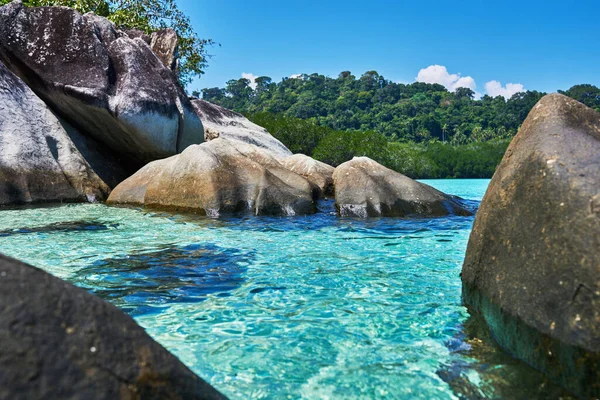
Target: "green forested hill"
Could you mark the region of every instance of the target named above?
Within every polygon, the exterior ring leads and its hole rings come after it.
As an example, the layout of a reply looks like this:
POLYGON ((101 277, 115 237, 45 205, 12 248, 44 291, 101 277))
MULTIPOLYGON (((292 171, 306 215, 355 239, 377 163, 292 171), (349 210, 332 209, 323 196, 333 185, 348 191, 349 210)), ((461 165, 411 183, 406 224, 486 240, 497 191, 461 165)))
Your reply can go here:
MULTIPOLYGON (((285 78, 277 83, 265 76, 257 78, 254 90, 249 79, 229 80, 225 88, 202 89, 202 97, 206 100, 245 114, 256 123, 265 127, 294 152, 301 152, 335 165, 345 161, 355 155, 367 155, 394 169, 414 177, 491 177, 510 139, 514 135, 532 107, 545 93, 530 91, 515 94, 510 98, 484 96, 475 101, 473 91, 464 87, 450 93, 443 85, 422 83, 402 84, 389 81, 375 71, 368 71, 359 78, 346 71, 333 78, 318 74, 302 75, 296 78, 285 78)), ((600 111, 600 89, 592 85, 577 85, 561 93, 572 97, 600 111)))

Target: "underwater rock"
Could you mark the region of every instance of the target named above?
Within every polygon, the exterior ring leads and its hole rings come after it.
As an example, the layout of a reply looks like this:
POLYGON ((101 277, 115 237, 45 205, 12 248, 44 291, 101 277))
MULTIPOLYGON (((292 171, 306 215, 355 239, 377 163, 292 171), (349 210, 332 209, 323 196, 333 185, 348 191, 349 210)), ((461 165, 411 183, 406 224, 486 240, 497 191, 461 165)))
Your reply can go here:
POLYGON ((323 163, 303 154, 296 154, 281 160, 281 163, 284 167, 304 177, 319 188, 320 193, 320 197, 328 197, 333 196, 334 192, 333 177, 333 173, 335 169, 327 164, 323 163))
POLYGON ((204 215, 217 216, 224 213, 250 212, 256 215, 293 215, 314 213, 316 209, 314 200, 318 189, 303 177, 284 168, 270 152, 262 148, 236 140, 217 138, 199 145, 191 146, 179 155, 150 163, 115 188, 108 199, 108 204, 135 204, 164 209, 193 211, 204 215))
POLYGON ((17 400, 58 399, 225 399, 220 393, 194 374, 175 357, 153 340, 127 315, 114 306, 87 292, 31 266, 0 255, 0 366, 0 398, 17 400))
POLYGON ((202 143, 204 131, 200 121, 173 71, 164 65, 145 40, 134 32, 130 37, 105 18, 90 13, 83 15, 68 7, 26 7, 18 0, 0 8, 0 60, 19 77, 52 109, 80 132, 106 145, 137 169, 146 162, 176 154, 191 144, 202 143))
POLYGON ((126 174, 115 160, 101 151, 99 145, 81 135, 78 131, 59 120, 45 104, 16 76, 0 62, 0 205, 60 201, 100 201, 106 199, 110 190, 109 184, 115 184, 126 174))
POLYGON ((458 399, 472 400, 485 399, 548 399, 575 400, 576 398, 541 372, 522 362, 503 351, 494 340, 490 331, 480 314, 472 312, 454 336, 446 342, 446 346, 450 352, 449 363, 441 364, 436 374, 447 383, 458 399))
POLYGON ((413 215, 430 216, 441 216, 450 214, 467 215, 472 215, 472 213, 459 204, 455 198, 385 167, 371 159, 366 157, 354 157, 353 159, 338 166, 333 173, 335 192, 336 206, 341 216, 364 217, 372 217, 385 216, 400 217, 413 215))
POLYGON ((209 244, 194 244, 185 246, 170 246, 153 251, 135 251, 122 256, 100 260, 76 271, 69 279, 73 284, 88 290, 101 298, 109 301, 132 316, 154 313, 161 311, 165 304, 176 302, 194 303, 206 300, 209 295, 225 296, 244 282, 245 266, 253 256, 234 248, 223 248, 209 244))
POLYGON ((552 94, 544 97, 532 110, 508 149, 489 186, 478 212, 470 238, 462 273, 464 302, 483 315, 499 344, 516 357, 544 372, 561 385, 582 397, 600 398, 600 247, 600 114, 582 104, 563 95, 552 94))
POLYGON ((118 224, 107 225, 97 221, 92 221, 81 220, 75 221, 58 222, 45 225, 30 227, 26 227, 0 230, 0 237, 28 234, 43 233, 65 232, 82 231, 101 231, 116 228, 118 224))
POLYGON ((231 140, 236 140, 259 147, 271 153, 274 158, 282 158, 293 155, 282 143, 271 135, 266 129, 255 124, 240 114, 219 106, 200 99, 192 98, 191 101, 195 111, 202 121, 206 131, 205 137, 209 140, 219 137, 231 140))

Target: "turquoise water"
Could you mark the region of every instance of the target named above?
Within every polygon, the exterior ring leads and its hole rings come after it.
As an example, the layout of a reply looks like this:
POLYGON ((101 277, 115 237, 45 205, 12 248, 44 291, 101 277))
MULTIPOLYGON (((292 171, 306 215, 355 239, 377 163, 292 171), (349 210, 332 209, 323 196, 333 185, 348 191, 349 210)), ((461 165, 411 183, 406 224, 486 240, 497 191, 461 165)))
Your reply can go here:
MULTIPOLYGON (((498 389, 488 382, 501 376, 503 386, 514 387, 515 366, 494 347, 484 347, 484 352, 496 356, 495 362, 477 362, 465 325, 470 316, 461 304, 460 270, 474 217, 451 217, 432 219, 341 219, 335 216, 332 202, 321 204, 321 213, 304 217, 236 217, 215 220, 201 217, 86 204, 0 210, 0 252, 25 261, 90 290, 131 314, 151 335, 207 381, 233 399, 262 398, 365 398, 438 399, 495 397, 498 389)), ((490 181, 484 180, 425 181, 441 190, 464 197, 470 207, 476 207, 490 181)))

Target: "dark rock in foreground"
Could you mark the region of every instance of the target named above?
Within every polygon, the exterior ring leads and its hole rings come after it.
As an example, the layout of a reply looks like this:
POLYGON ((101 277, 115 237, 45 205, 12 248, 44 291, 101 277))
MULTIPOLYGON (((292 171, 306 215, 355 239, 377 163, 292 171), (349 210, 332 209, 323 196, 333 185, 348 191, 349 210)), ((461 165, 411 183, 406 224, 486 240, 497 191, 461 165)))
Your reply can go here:
POLYGON ((271 152, 263 148, 236 140, 217 138, 199 145, 190 146, 181 154, 150 163, 115 188, 111 193, 107 202, 111 204, 127 204, 144 205, 155 208, 184 211, 190 211, 204 215, 215 216, 228 213, 247 212, 257 215, 298 215, 314 213, 317 209, 314 202, 318 189, 303 177, 284 168, 271 152))
POLYGON ((362 217, 375 217, 382 216, 399 217, 415 215, 430 216, 441 216, 450 214, 471 215, 472 213, 464 208, 453 198, 427 185, 423 184, 385 167, 366 157, 356 157, 351 160, 338 166, 333 173, 335 190, 336 206, 341 216, 362 217))
POLYGON ((499 343, 513 355, 545 372, 562 385, 580 396, 592 398, 600 396, 600 114, 565 96, 554 94, 545 97, 534 107, 509 147, 490 185, 477 214, 462 272, 464 301, 483 316, 499 343))
POLYGON ((225 398, 208 384, 196 376, 175 357, 154 341, 129 317, 116 308, 87 292, 33 267, 0 255, 0 357, 0 398, 17 400, 56 399, 221 399, 225 398))
POLYGON ((106 19, 92 14, 83 15, 66 7, 26 7, 18 0, 0 8, 0 60, 19 77, 55 112, 80 131, 105 144, 137 168, 146 162, 176 154, 188 146, 203 141, 203 127, 172 70, 162 63, 172 62, 174 56, 173 40, 167 40, 164 33, 154 36, 154 46, 161 51, 160 60, 143 36, 132 30, 132 38, 106 19))

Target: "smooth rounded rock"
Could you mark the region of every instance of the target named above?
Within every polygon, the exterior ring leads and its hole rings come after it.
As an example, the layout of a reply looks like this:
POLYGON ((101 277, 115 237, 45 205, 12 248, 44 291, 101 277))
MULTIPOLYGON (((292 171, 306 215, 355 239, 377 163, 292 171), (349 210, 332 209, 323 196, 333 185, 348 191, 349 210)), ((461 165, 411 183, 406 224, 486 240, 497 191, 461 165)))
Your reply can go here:
POLYGON ((236 140, 259 147, 271 153, 273 157, 280 159, 293 155, 280 141, 275 138, 264 128, 255 124, 240 114, 219 106, 200 99, 192 98, 191 101, 195 111, 202 121, 206 131, 205 136, 209 139, 220 137, 231 140, 236 140))
POLYGON ((565 387, 580 396, 590 398, 600 396, 600 114, 578 102, 562 95, 552 94, 544 97, 535 105, 508 149, 489 186, 478 212, 470 238, 462 273, 464 302, 474 311, 482 313, 497 341, 513 355, 543 371, 565 387))
POLYGON ((356 157, 351 160, 340 165, 335 169, 333 176, 335 191, 336 206, 341 216, 358 217, 369 217, 388 216, 393 217, 416 216, 441 216, 450 214, 471 215, 470 211, 461 206, 456 199, 433 188, 387 168, 367 157, 356 157))
POLYGON ((55 116, 49 108, 17 77, 0 62, 0 205, 46 202, 79 201, 102 201, 107 198, 111 186, 124 178, 126 174, 117 161, 108 154, 97 143, 84 137, 76 130, 55 116))
POLYGON ((175 154, 191 144, 202 143, 204 134, 202 124, 192 107, 174 72, 164 65, 145 40, 134 32, 129 36, 105 18, 90 14, 83 15, 67 7, 26 7, 18 0, 0 8, 0 60, 17 75, 49 106, 63 118, 81 132, 105 144, 137 168, 147 162, 175 154))
POLYGON ((172 28, 169 28, 153 32, 150 37, 150 46, 152 50, 165 66, 173 71, 177 71, 178 51, 178 37, 176 33, 172 28))
POLYGON ((270 152, 260 147, 229 139, 217 138, 199 145, 190 146, 182 154, 150 163, 114 189, 108 200, 108 204, 135 204, 164 209, 191 211, 211 216, 239 212, 250 212, 256 215, 288 215, 307 214, 315 212, 315 199, 318 189, 303 177, 284 168, 270 152))

